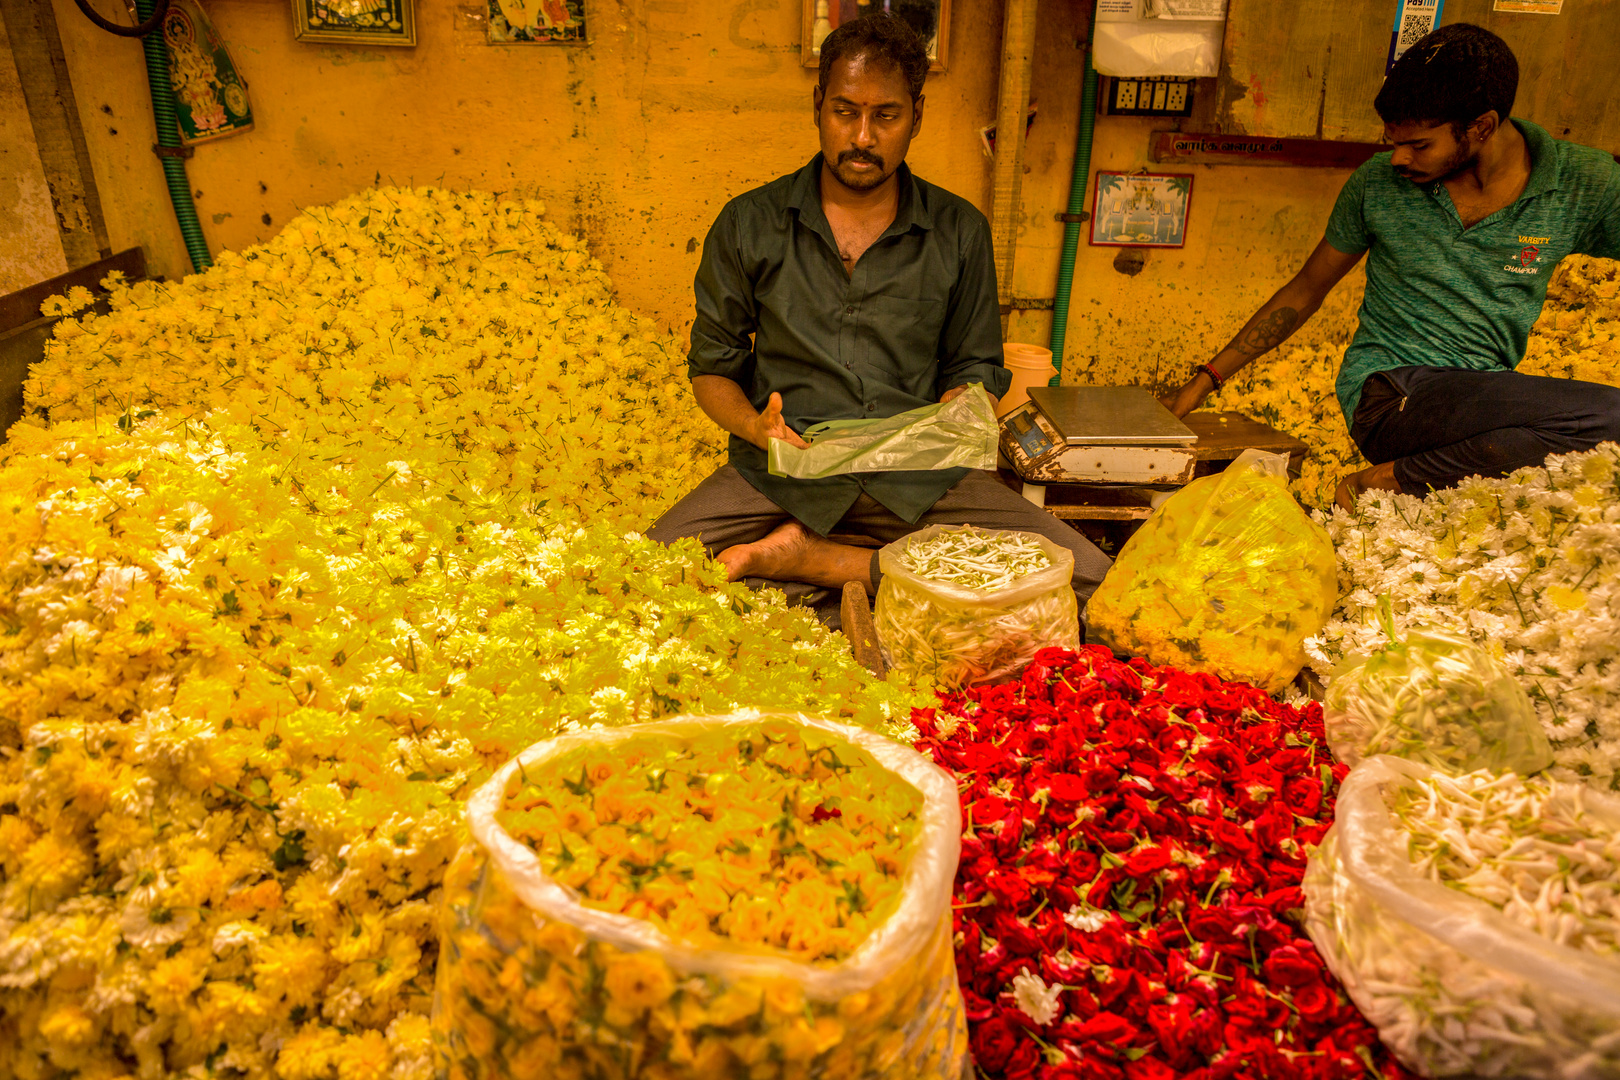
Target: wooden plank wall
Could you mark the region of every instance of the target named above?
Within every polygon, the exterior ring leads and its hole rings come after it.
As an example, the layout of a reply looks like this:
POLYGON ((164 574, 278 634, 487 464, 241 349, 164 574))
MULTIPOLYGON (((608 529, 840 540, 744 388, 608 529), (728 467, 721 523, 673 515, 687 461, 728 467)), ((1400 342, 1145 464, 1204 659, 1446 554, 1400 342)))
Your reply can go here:
MULTIPOLYGON (((1217 115, 1222 130, 1233 133, 1375 142, 1383 131, 1371 104, 1381 82, 1397 0, 1321 0, 1307 5, 1265 0, 1230 0, 1217 115)), ((1514 113, 1544 125, 1553 135, 1620 153, 1620 0, 1566 0, 1562 14, 1554 16, 1495 12, 1492 0, 1446 0, 1442 24, 1474 21, 1506 39, 1521 63, 1520 87, 1514 113)))

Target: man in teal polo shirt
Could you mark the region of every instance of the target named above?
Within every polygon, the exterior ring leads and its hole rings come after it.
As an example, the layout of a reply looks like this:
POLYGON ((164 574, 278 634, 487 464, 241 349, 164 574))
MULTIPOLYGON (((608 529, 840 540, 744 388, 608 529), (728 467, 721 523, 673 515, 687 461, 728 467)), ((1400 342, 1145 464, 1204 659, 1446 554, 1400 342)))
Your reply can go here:
POLYGON ((1620 259, 1620 165, 1606 152, 1555 139, 1533 122, 1507 119, 1517 90, 1518 64, 1503 40, 1479 26, 1455 23, 1427 35, 1398 60, 1374 102, 1394 150, 1374 156, 1346 181, 1321 241, 1302 270, 1250 319, 1238 336, 1166 403, 1182 417, 1236 370, 1286 340, 1319 306, 1333 286, 1366 254, 1368 280, 1357 329, 1337 379, 1336 391, 1353 439, 1373 466, 1343 479, 1336 500, 1348 510, 1360 492, 1373 489, 1419 494, 1454 485, 1469 475, 1500 476, 1558 454, 1620 439, 1620 388, 1515 373, 1558 261, 1573 253, 1620 259))

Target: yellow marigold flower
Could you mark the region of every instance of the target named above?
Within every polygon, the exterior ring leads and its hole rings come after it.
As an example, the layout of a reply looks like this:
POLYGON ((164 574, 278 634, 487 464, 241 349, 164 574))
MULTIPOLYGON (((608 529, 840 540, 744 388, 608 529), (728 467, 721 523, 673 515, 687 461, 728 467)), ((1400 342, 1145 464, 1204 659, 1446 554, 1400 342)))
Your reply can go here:
POLYGON ((185 951, 175 956, 163 959, 157 962, 148 974, 146 981, 146 990, 153 1007, 160 1011, 177 1012, 202 985, 204 978, 192 958, 185 951))
POLYGON ((40 837, 28 846, 21 860, 19 879, 27 886, 47 895, 58 895, 72 890, 88 875, 93 864, 88 854, 76 842, 50 833, 40 837))
POLYGON ((34 829, 19 815, 0 815, 0 865, 8 875, 16 875, 23 862, 24 854, 29 850, 35 838, 34 829))
POLYGON ((97 1021, 78 1004, 61 1004, 48 1010, 40 1021, 39 1032, 47 1041, 72 1046, 81 1046, 87 1044, 96 1036, 97 1021))
POLYGON ((309 1024, 283 1044, 276 1058, 276 1074, 283 1080, 321 1080, 328 1075, 334 1064, 337 1052, 346 1038, 335 1029, 309 1024))
POLYGON ((371 1030, 347 1036, 333 1054, 339 1080, 385 1080, 392 1064, 393 1054, 385 1035, 381 1031, 371 1030))
POLYGON ((657 1007, 669 999, 674 990, 674 979, 667 965, 661 957, 647 953, 630 953, 608 963, 604 977, 607 988, 613 1000, 629 1010, 643 1011, 657 1007))

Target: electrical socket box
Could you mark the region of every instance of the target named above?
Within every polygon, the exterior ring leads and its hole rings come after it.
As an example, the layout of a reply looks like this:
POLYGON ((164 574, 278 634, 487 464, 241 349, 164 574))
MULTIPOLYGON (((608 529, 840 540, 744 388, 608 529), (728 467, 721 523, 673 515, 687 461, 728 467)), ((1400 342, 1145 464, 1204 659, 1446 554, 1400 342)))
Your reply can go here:
POLYGON ((1196 79, 1153 76, 1136 78, 1108 77, 1106 89, 1101 96, 1101 113, 1105 115, 1128 116, 1191 116, 1196 79))

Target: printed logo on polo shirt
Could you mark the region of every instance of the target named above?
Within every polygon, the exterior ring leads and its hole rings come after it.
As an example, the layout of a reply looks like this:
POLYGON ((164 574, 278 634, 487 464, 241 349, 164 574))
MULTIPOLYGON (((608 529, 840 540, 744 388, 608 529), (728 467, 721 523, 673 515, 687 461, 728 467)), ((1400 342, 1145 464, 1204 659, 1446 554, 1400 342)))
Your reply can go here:
POLYGON ((1540 262, 1540 246, 1549 242, 1550 238, 1521 236, 1517 238, 1523 246, 1514 257, 1514 261, 1503 266, 1506 271, 1517 274, 1532 275, 1539 273, 1539 266, 1533 265, 1540 262))

